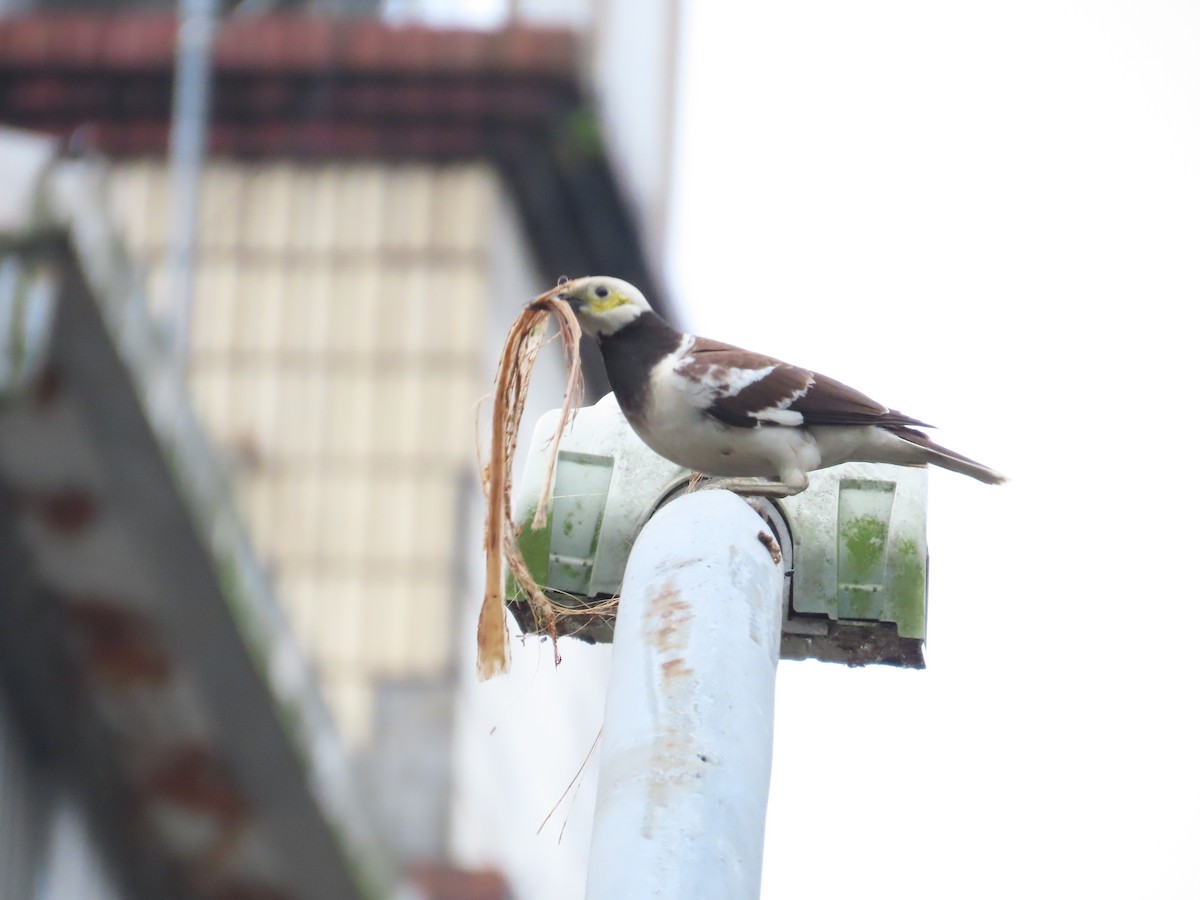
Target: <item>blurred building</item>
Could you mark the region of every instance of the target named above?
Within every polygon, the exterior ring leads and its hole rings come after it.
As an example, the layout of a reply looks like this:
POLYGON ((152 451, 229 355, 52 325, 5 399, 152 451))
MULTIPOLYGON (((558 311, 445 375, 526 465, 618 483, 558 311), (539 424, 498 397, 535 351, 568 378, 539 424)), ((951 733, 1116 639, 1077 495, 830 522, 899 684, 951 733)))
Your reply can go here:
POLYGON ((220 464, 172 373, 171 346, 152 317, 112 213, 102 162, 64 156, 55 139, 0 128, 0 597, 0 894, 2 898, 349 898, 385 890, 393 876, 335 729, 244 531, 220 464))
MULTIPOLYGON (((535 843, 524 821, 550 812, 542 794, 561 794, 598 727, 607 658, 601 650, 580 658, 572 675, 586 685, 571 716, 544 709, 526 723, 538 738, 514 730, 491 740, 485 719, 511 688, 472 684, 469 633, 477 603, 478 491, 474 474, 474 405, 488 388, 499 343, 521 304, 562 274, 610 272, 654 289, 670 172, 674 4, 545 0, 535 3, 464 4, 397 2, 354 9, 385 17, 344 16, 349 4, 300 4, 325 15, 228 15, 214 47, 209 161, 203 170, 189 372, 197 414, 217 449, 255 546, 369 790, 374 820, 398 862, 464 860, 473 867, 499 867, 522 898, 562 898, 581 884, 590 811, 583 803, 566 847, 535 843)), ((101 15, 89 4, 58 3, 52 15, 26 5, 24 14, 0 20, 0 122, 63 137, 72 153, 109 158, 114 211, 148 282, 150 304, 161 317, 172 312, 164 268, 171 225, 166 155, 176 25, 144 3, 101 15)), ((531 412, 558 403, 552 372, 531 401, 531 412)), ((604 381, 593 357, 587 374, 594 394, 604 381)))

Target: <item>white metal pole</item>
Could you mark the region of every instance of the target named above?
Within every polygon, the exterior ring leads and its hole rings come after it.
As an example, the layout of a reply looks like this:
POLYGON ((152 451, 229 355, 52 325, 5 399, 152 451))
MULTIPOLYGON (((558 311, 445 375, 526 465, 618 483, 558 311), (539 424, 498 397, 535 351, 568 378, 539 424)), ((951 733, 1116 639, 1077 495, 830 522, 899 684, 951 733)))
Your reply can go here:
POLYGON ((217 0, 180 0, 173 106, 169 153, 170 183, 170 220, 168 254, 168 287, 170 294, 174 374, 181 393, 185 387, 190 347, 189 335, 194 289, 197 221, 200 202, 200 185, 208 132, 208 99, 211 74, 211 53, 217 17, 217 0))
POLYGON ((680 497, 654 515, 637 538, 627 565, 617 619, 599 765, 599 783, 586 890, 587 900, 639 900, 645 898, 736 900, 758 897, 772 750, 774 689, 780 647, 783 571, 770 552, 768 526, 742 499, 726 491, 704 491, 680 497))

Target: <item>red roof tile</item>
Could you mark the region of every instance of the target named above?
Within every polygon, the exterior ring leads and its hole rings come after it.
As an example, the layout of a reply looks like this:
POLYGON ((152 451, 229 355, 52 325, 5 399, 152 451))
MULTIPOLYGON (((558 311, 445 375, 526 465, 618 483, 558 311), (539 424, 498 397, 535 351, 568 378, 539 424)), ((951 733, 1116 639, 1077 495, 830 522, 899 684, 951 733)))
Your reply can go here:
MULTIPOLYGON (((483 155, 514 128, 540 132, 560 110, 578 103, 581 93, 576 73, 578 43, 567 31, 519 28, 498 32, 441 31, 424 28, 392 28, 376 20, 286 16, 230 19, 222 25, 214 45, 210 146, 214 152, 249 156, 280 155, 294 157, 375 156, 467 157, 483 155)), ((125 13, 120 15, 78 14, 0 18, 0 123, 66 135, 85 125, 91 127, 97 150, 116 155, 165 152, 170 114, 176 23, 173 18, 125 13)))
MULTIPOLYGON (((573 33, 560 29, 514 28, 491 32, 431 29, 415 27, 394 28, 375 19, 282 15, 228 19, 217 30, 213 58, 217 70, 296 73, 336 70, 374 74, 471 75, 486 72, 543 77, 574 78, 577 72, 578 42, 573 33)), ((0 67, 7 68, 103 69, 111 71, 163 70, 172 67, 177 28, 174 17, 131 13, 97 14, 77 13, 7 17, 0 19, 0 67)))

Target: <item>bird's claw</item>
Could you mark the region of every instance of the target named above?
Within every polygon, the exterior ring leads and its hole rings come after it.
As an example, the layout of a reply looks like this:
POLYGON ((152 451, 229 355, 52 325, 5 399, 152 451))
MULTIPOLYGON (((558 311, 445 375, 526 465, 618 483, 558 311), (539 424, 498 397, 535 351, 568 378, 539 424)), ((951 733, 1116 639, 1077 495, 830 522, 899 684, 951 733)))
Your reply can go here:
POLYGON ((727 490, 740 496, 751 497, 784 498, 802 492, 808 485, 800 486, 790 485, 786 483, 750 478, 712 478, 697 485, 696 490, 727 490))

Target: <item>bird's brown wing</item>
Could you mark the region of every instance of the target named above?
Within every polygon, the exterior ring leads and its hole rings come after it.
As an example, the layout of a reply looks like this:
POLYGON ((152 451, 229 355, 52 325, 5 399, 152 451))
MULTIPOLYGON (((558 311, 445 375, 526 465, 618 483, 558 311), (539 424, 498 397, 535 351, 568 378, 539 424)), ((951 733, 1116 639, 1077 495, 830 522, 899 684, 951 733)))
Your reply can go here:
POLYGON ((931 426, 884 406, 849 386, 815 372, 730 345, 697 337, 693 346, 676 367, 677 374, 696 383, 699 395, 707 397, 707 413, 719 421, 734 427, 821 425, 877 425, 893 428, 931 426))

